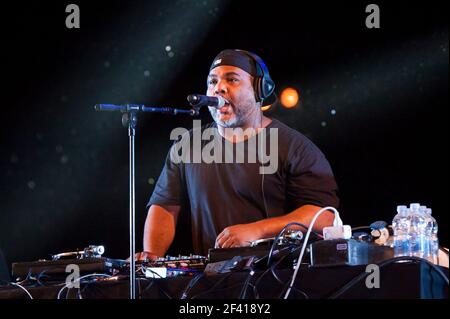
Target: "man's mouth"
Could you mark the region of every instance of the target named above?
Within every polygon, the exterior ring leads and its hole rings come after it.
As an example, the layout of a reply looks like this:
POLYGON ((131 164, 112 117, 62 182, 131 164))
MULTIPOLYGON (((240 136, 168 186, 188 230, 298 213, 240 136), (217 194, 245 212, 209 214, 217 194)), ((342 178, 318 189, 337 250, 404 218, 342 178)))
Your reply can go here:
POLYGON ((221 114, 225 114, 228 113, 229 109, 229 106, 224 106, 220 108, 219 111, 221 114))
POLYGON ((225 114, 229 113, 232 109, 232 103, 227 100, 226 101, 225 105, 220 108, 219 111, 221 114, 225 114))

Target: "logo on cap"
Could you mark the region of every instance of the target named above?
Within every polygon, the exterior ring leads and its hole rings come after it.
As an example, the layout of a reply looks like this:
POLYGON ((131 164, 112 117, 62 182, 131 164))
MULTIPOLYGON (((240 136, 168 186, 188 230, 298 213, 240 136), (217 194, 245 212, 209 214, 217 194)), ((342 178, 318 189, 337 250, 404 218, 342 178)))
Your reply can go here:
POLYGON ((216 65, 220 63, 221 63, 222 59, 216 59, 218 60, 214 61, 214 65, 216 65))

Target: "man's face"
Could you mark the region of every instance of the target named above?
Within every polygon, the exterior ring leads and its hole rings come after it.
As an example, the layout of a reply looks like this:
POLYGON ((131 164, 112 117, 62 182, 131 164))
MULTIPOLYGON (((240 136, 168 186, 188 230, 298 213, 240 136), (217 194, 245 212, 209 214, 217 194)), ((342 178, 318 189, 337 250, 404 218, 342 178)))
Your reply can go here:
POLYGON ((208 108, 215 122, 222 127, 229 128, 243 127, 251 118, 253 114, 257 112, 258 105, 255 100, 254 92, 252 84, 253 82, 253 77, 242 69, 232 66, 218 66, 209 72, 207 84, 208 82, 207 96, 221 96, 226 99, 229 103, 219 109, 212 107, 208 108))

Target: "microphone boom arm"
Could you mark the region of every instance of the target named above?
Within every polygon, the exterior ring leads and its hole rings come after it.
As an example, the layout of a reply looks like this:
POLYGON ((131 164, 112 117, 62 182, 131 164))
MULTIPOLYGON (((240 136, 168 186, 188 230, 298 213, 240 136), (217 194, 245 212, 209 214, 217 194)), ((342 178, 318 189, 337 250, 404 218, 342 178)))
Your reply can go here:
POLYGON ((185 114, 193 116, 198 115, 198 108, 194 108, 189 110, 167 107, 154 107, 136 104, 115 105, 113 104, 96 104, 94 108, 97 111, 119 111, 123 113, 134 112, 140 112, 161 113, 175 115, 181 114, 185 114))

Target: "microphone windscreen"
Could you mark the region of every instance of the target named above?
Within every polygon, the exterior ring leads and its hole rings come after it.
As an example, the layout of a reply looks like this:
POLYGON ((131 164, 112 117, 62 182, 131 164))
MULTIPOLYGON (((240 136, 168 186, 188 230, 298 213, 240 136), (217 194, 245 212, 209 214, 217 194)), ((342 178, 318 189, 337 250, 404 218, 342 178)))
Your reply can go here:
POLYGON ((192 94, 190 95, 188 95, 187 98, 188 101, 191 105, 196 104, 198 103, 200 99, 196 96, 198 95, 192 94))

